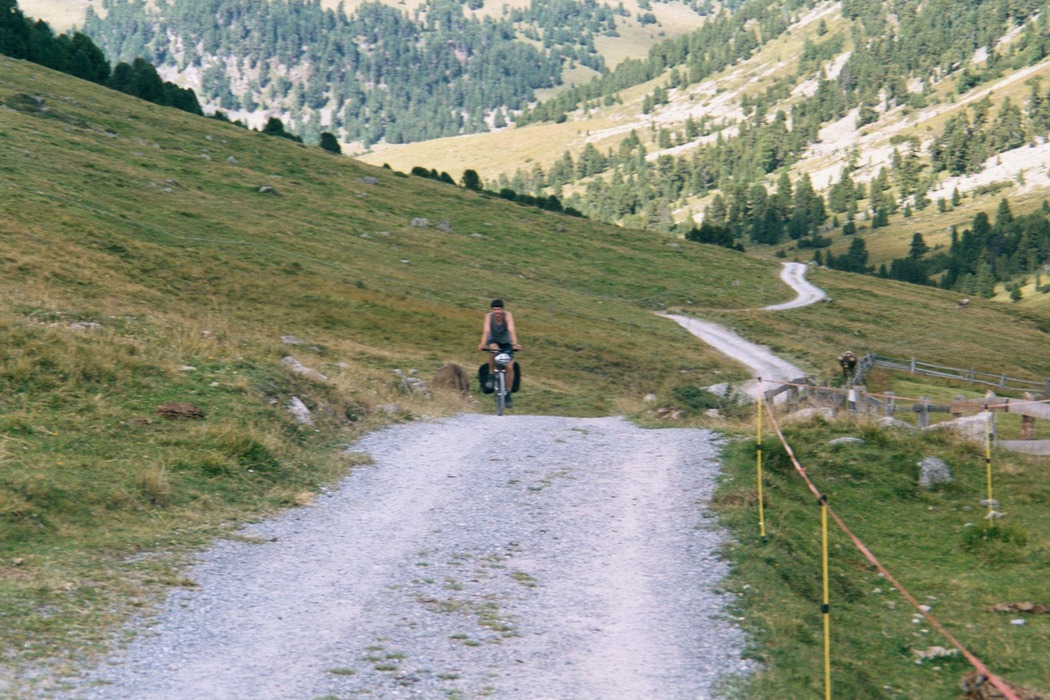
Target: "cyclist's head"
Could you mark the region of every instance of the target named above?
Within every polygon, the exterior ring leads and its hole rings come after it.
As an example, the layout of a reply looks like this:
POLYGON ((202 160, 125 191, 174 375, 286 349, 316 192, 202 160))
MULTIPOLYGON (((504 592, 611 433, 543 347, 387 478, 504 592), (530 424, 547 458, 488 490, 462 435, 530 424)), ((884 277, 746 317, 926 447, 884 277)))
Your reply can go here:
POLYGON ((490 308, 494 310, 498 309, 502 310, 504 305, 502 299, 493 299, 490 304, 490 308))

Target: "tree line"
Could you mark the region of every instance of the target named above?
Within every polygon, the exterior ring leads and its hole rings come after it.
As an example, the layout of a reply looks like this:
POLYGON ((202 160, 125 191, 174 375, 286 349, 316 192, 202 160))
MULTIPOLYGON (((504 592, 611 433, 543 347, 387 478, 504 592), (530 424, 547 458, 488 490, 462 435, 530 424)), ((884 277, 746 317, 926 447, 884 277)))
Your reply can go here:
POLYGON ((582 64, 602 73, 605 64, 594 46, 594 36, 614 32, 614 17, 607 7, 594 1, 534 0, 526 10, 509 9, 497 18, 476 15, 482 0, 427 0, 410 13, 378 2, 365 2, 348 14, 343 7, 324 9, 317 0, 159 0, 150 4, 133 0, 103 0, 104 19, 89 7, 84 27, 113 56, 145 55, 158 65, 201 73, 201 98, 222 110, 251 112, 262 109, 282 115, 291 131, 313 142, 325 128, 349 141, 402 143, 505 127, 514 111, 524 108, 538 89, 558 85, 563 69, 582 64), (519 32, 536 41, 522 41, 519 32))
POLYGON ((204 114, 193 90, 162 80, 154 66, 140 57, 112 66, 104 53, 86 33, 74 32, 71 36, 63 34, 56 35, 46 22, 26 17, 19 8, 16 0, 0 0, 0 54, 28 61, 111 88, 160 105, 169 106, 199 115, 204 114))

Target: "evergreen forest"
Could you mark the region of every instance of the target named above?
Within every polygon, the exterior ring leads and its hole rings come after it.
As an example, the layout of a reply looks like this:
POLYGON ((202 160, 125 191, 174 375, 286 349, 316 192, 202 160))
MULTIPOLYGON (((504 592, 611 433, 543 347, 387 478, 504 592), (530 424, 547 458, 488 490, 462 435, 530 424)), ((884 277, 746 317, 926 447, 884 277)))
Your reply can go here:
POLYGON ((524 108, 534 97, 534 90, 559 85, 563 70, 580 64, 601 73, 605 65, 594 46, 594 36, 616 32, 613 9, 596 1, 534 0, 527 10, 507 11, 501 19, 481 18, 470 12, 481 7, 479 1, 429 0, 411 13, 377 2, 364 3, 353 12, 323 9, 317 0, 165 0, 149 3, 132 0, 103 0, 104 19, 89 8, 84 28, 110 56, 124 57, 142 55, 183 75, 199 75, 202 99, 222 110, 253 112, 260 108, 283 116, 291 131, 314 143, 324 129, 340 135, 345 141, 403 143, 507 126, 509 115, 524 108))

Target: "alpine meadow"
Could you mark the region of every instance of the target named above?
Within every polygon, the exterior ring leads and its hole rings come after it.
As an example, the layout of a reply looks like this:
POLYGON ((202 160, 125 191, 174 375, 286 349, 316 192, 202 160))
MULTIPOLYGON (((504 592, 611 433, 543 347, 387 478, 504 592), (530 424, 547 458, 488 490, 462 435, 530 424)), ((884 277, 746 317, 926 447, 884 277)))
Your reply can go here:
MULTIPOLYGON (((343 3, 298 0, 0 1, 0 417, 0 696, 41 699, 124 643, 173 588, 198 585, 186 574, 196 552, 252 523, 309 505, 365 461, 343 448, 385 426, 493 410, 476 379, 478 335, 491 298, 502 298, 517 319, 523 387, 514 402, 518 413, 579 417, 621 415, 647 428, 708 427, 723 435, 721 483, 709 507, 731 535, 721 553, 733 570, 723 585, 758 671, 724 690, 735 698, 816 697, 825 691, 822 596, 832 596, 830 671, 837 698, 959 698, 974 666, 834 527, 823 591, 820 509, 796 468, 820 485, 837 513, 947 631, 1025 698, 1050 697, 1050 618, 1044 577, 1050 568, 1050 461, 942 430, 919 430, 919 406, 1025 398, 1007 377, 1046 387, 1050 376, 1050 16, 1037 0, 755 0, 343 3), (661 315, 669 312, 716 322, 805 370, 810 413, 787 420, 788 407, 737 401, 749 371, 661 315), (817 410, 820 392, 846 389, 837 357, 845 350, 1003 377, 1002 387, 878 366, 866 372, 863 389, 898 402, 894 426, 859 412, 817 410), (829 301, 786 311, 762 310, 795 296, 778 276, 786 261, 803 262, 829 301), (932 456, 951 464, 953 483, 920 489, 920 462, 932 456), (466 368, 470 391, 441 387, 432 378, 448 362, 466 368), (781 436, 755 416, 764 409, 783 419, 781 436)), ((996 439, 1050 438, 1048 423, 996 412, 996 439)))

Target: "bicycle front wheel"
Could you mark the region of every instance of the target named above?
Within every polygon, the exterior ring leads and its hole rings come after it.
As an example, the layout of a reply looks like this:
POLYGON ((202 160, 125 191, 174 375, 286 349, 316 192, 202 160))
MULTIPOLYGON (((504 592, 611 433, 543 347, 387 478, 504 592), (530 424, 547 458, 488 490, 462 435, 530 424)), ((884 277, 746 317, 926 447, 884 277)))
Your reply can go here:
POLYGON ((507 393, 506 388, 505 374, 502 372, 497 373, 497 384, 495 400, 496 400, 496 408, 497 416, 502 416, 504 411, 507 393))

